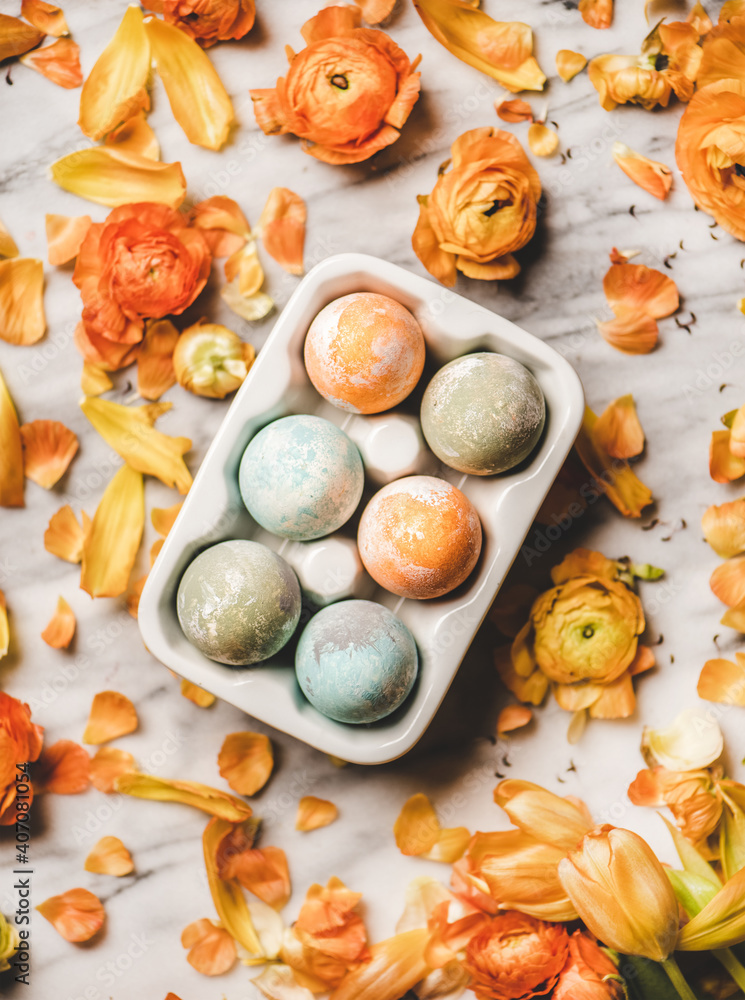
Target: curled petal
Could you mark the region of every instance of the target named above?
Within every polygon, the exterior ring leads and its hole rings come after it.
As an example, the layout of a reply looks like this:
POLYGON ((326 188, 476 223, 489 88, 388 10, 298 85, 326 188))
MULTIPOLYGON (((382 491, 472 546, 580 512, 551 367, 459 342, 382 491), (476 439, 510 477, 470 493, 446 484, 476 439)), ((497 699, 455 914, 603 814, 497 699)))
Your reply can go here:
POLYGON ((276 909, 281 909, 287 902, 291 893, 291 886, 288 866, 285 852, 278 848, 269 846, 261 849, 251 848, 233 854, 223 848, 218 852, 217 858, 220 877, 227 880, 233 879, 268 905, 276 909))
POLYGON ((726 559, 740 554, 745 551, 745 498, 720 505, 713 505, 708 508, 702 519, 702 527, 705 539, 719 556, 726 559))
POLYGON ((44 546, 47 551, 58 557, 74 564, 80 563, 82 558, 84 538, 84 530, 78 522, 72 509, 69 505, 65 505, 52 516, 44 536, 44 546))
POLYGON ((22 0, 21 7, 21 16, 31 24, 45 34, 58 37, 69 34, 69 29, 62 9, 44 0, 22 0))
POLYGON ((693 771, 706 768, 719 759, 724 750, 724 740, 719 724, 698 708, 689 708, 680 713, 670 726, 662 729, 644 728, 642 737, 641 750, 645 760, 650 767, 659 766, 678 772, 693 771))
POLYGON ((522 705, 508 705, 500 711, 497 722, 497 731, 499 735, 502 735, 524 727, 530 723, 533 717, 533 712, 529 707, 522 705))
POLYGON ((237 832, 242 834, 245 824, 236 826, 235 822, 241 824, 241 820, 230 822, 222 818, 215 817, 208 822, 203 835, 203 850, 208 881, 215 908, 222 925, 239 944, 252 956, 262 955, 262 947, 249 910, 239 884, 235 878, 222 877, 218 864, 218 853, 226 839, 232 840, 237 832))
POLYGON ((432 224, 428 207, 429 196, 418 196, 419 208, 419 217, 412 238, 412 248, 426 269, 439 281, 448 287, 454 286, 457 280, 456 255, 441 249, 439 239, 432 224))
POLYGON ((83 737, 83 743, 96 745, 107 742, 135 731, 138 725, 137 713, 133 704, 128 698, 119 692, 111 691, 103 691, 95 695, 92 704, 87 725, 83 737))
POLYGON ((537 156, 546 157, 553 156, 559 145, 559 138, 557 133, 542 123, 534 122, 530 127, 528 131, 528 143, 532 152, 537 156))
POLYGON ((100 747, 90 762, 90 777, 92 785, 101 792, 110 793, 115 790, 115 781, 121 775, 136 772, 135 758, 128 752, 112 747, 100 747))
POLYGON ((173 353, 179 338, 179 332, 170 320, 160 320, 148 323, 137 360, 137 381, 138 393, 142 398, 153 401, 158 400, 176 381, 173 363, 173 353))
POLYGON ((127 772, 118 777, 114 784, 116 791, 139 798, 168 802, 177 802, 191 806, 209 814, 234 823, 241 822, 251 816, 251 809, 245 802, 225 792, 200 783, 171 779, 167 779, 137 772, 131 773, 127 772))
POLYGON ((252 345, 241 340, 233 331, 221 325, 202 321, 184 330, 178 339, 173 356, 174 371, 179 384, 196 395, 221 399, 238 388, 244 380, 255 358, 255 351, 252 345))
POLYGON ((734 481, 745 475, 745 459, 732 454, 730 446, 731 442, 731 430, 713 431, 711 440, 709 456, 709 469, 711 478, 716 482, 727 483, 734 481))
POLYGON ((611 458, 626 459, 640 455, 644 447, 644 434, 637 413, 633 397, 630 393, 613 401, 598 418, 594 432, 595 440, 611 458))
POLYGON ((150 158, 117 146, 98 146, 68 154, 50 165, 50 177, 63 189, 88 200, 111 207, 148 202, 160 203, 175 209, 183 202, 186 192, 186 183, 180 163, 161 163, 150 158))
POLYGON ((329 1000, 395 1000, 417 983, 430 971, 424 957, 429 938, 429 931, 425 929, 414 929, 394 936, 370 947, 370 960, 351 971, 331 994, 329 1000))
POLYGON ((22 441, 16 411, 12 400, 1 372, 0 373, 0 507, 24 507, 24 483, 22 441))
POLYGON ((21 345, 29 345, 35 343, 43 336, 46 329, 46 322, 43 304, 43 293, 44 279, 42 262, 36 259, 17 257, 0 261, 0 339, 12 344, 21 345))
POLYGON ((646 266, 626 263, 612 265, 604 277, 603 286, 609 306, 618 317, 624 316, 630 313, 638 313, 658 319, 669 315, 676 311, 679 306, 679 297, 676 285, 668 276, 646 266))
POLYGON ((51 489, 59 480, 65 472, 78 449, 78 441, 76 435, 59 421, 45 420, 38 420, 20 426, 20 430, 24 452, 24 475, 46 489, 51 489))
POLYGON ((86 889, 78 888, 69 890, 61 895, 51 897, 35 907, 55 928, 61 936, 68 941, 77 943, 90 940, 102 927, 105 919, 104 909, 99 899, 86 889))
POLYGON ((531 106, 526 102, 520 99, 504 100, 496 107, 497 115, 501 120, 512 123, 527 121, 533 122, 533 114, 531 106))
POLYGON ((121 151, 130 152, 155 161, 160 160, 160 150, 157 138, 153 130, 148 123, 144 112, 141 111, 126 121, 112 132, 108 133, 104 141, 104 145, 114 147, 121 151))
POLYGON ((50 746, 43 749, 34 772, 34 788, 36 792, 44 792, 58 794, 77 794, 86 790, 90 783, 90 759, 87 752, 82 747, 70 740, 61 740, 50 746))
POLYGON ((208 241, 213 256, 217 257, 230 256, 242 247, 251 234, 250 226, 241 209, 233 199, 218 195, 207 199, 194 206, 191 212, 190 221, 193 226, 203 232, 208 241))
POLYGON ((242 297, 249 298, 259 291, 264 281, 264 273, 259 258, 255 241, 252 240, 228 259, 225 264, 225 271, 226 277, 229 282, 237 281, 238 289, 242 297))
POLYGON ((70 38, 61 38, 52 44, 32 51, 21 57, 21 63, 35 70, 57 85, 66 89, 73 89, 82 85, 83 79, 79 55, 79 45, 70 38))
POLYGON ((210 920, 203 918, 192 923, 185 928, 181 936, 181 943, 184 948, 189 949, 187 960, 191 966, 204 975, 212 976, 224 974, 233 966, 237 958, 235 941, 227 931, 210 920))
POLYGON ((637 518, 641 516, 642 511, 653 499, 650 491, 636 476, 625 460, 611 458, 598 443, 595 438, 595 427, 598 417, 588 408, 575 445, 579 457, 593 478, 592 485, 593 489, 606 496, 624 516, 637 518))
POLYGON ((530 782, 510 779, 499 783, 494 792, 494 800, 507 814, 512 822, 524 833, 542 843, 552 844, 566 850, 572 849, 593 826, 589 811, 580 800, 573 801, 556 795, 530 782))
POLYGON ((432 850, 437 842, 441 828, 435 812, 427 796, 421 793, 417 793, 406 801, 394 825, 394 834, 397 845, 402 854, 413 856, 420 855, 432 850))
POLYGON ((244 795, 253 795, 266 784, 273 768, 273 753, 270 739, 264 734, 249 732, 240 732, 227 735, 218 756, 219 771, 234 791, 244 795))
POLYGON ((660 162, 652 160, 636 152, 626 145, 620 142, 615 142, 612 151, 615 162, 632 181, 660 200, 664 200, 669 193, 672 183, 672 170, 667 166, 660 162))
POLYGON ((356 910, 362 894, 351 892, 339 878, 331 877, 325 887, 316 883, 309 888, 294 927, 295 934, 305 945, 348 965, 363 960, 367 957, 365 926, 356 910))
POLYGON ((90 216, 69 217, 61 215, 46 214, 46 232, 48 247, 48 258, 50 265, 59 266, 69 262, 77 256, 81 245, 92 223, 90 216))
POLYGON ((125 592, 144 529, 144 487, 142 474, 125 465, 115 474, 107 487, 84 539, 83 548, 80 587, 93 597, 107 597, 118 596, 125 592))
POLYGON ((0 257, 5 258, 10 258, 19 256, 19 251, 17 245, 8 231, 0 220, 0 257))
POLYGON ((76 626, 76 620, 74 612, 66 600, 60 596, 57 605, 55 613, 41 635, 42 639, 51 647, 59 649, 68 647, 74 635, 76 626))
POLYGON ((240 290, 238 278, 221 288, 221 297, 228 307, 238 315, 250 322, 264 318, 274 307, 274 302, 268 294, 260 291, 246 297, 240 290))
POLYGON ((181 681, 181 694, 199 707, 203 708, 207 708, 212 706, 216 700, 216 697, 198 685, 195 685, 185 679, 181 681))
POLYGON ((119 838, 114 836, 105 836, 99 840, 88 855, 85 861, 85 870, 93 873, 109 875, 120 877, 130 874, 134 869, 134 863, 128 850, 119 838))
POLYGON ((614 4, 614 0, 580 0, 579 6, 579 10, 584 21, 591 27, 598 29, 606 29, 611 26, 613 18, 614 4))
POLYGON ((713 593, 725 604, 730 607, 735 607, 745 602, 745 555, 738 555, 728 560, 715 569, 710 579, 710 586, 713 593))
MULTIPOLYGON (((129 5, 114 37, 98 59, 85 82, 81 94, 79 124, 83 133, 97 141, 141 111, 149 109, 149 100, 146 89, 151 59, 149 39, 144 27, 142 11, 137 6, 129 5)), ((128 199, 124 202, 147 200, 142 198, 128 199)))
POLYGON ((299 800, 295 828, 302 832, 307 832, 327 826, 334 822, 338 816, 338 810, 333 802, 313 796, 304 796, 299 800))
POLYGON ((700 675, 697 688, 698 696, 705 700, 718 703, 745 707, 745 662, 739 653, 736 663, 725 659, 714 659, 706 662, 700 675))
POLYGON ((85 361, 81 375, 81 389, 86 396, 97 396, 108 391, 113 388, 113 384, 104 367, 85 361))
POLYGON ((396 0, 360 0, 359 6, 362 12, 362 17, 365 22, 370 25, 376 25, 381 23, 389 17, 395 5, 396 0))
POLYGON ((587 58, 579 53, 566 49, 562 49, 557 53, 556 60, 556 65, 558 74, 563 81, 568 82, 581 72, 587 65, 587 58))
POLYGON ((45 33, 16 18, 0 13, 0 62, 22 54, 37 46, 43 39, 45 33))
POLYGON ((471 831, 463 827, 441 829, 436 842, 432 849, 427 852, 422 856, 429 860, 438 861, 447 864, 453 864, 463 856, 471 839, 471 831))
POLYGON ((209 58, 199 45, 176 27, 152 17, 145 23, 145 31, 159 75, 163 83, 174 115, 190 142, 214 150, 219 150, 224 144, 234 117, 232 103, 209 58))
POLYGON ((304 200, 298 195, 286 188, 272 188, 262 213, 259 222, 263 244, 267 252, 290 274, 299 275, 303 274, 303 253, 307 212, 304 200))

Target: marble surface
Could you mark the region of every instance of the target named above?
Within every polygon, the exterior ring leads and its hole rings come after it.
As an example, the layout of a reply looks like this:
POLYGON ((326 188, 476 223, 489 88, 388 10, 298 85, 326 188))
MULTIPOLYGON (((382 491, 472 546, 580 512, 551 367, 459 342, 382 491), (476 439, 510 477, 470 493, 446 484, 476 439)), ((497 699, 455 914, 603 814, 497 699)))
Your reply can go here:
MULTIPOLYGON (((568 716, 550 702, 509 744, 494 742, 495 720, 505 699, 492 666, 493 630, 483 628, 431 728, 413 753, 387 766, 337 768, 322 754, 273 732, 277 766, 268 786, 255 798, 255 812, 264 817, 263 842, 287 850, 295 889, 285 917, 293 919, 308 886, 335 874, 364 895, 364 912, 373 940, 393 932, 407 881, 426 872, 447 879, 443 866, 400 856, 390 829, 403 801, 417 790, 430 794, 444 823, 488 830, 506 825, 491 796, 498 774, 527 778, 586 798, 598 820, 626 824, 649 837, 665 859, 672 860, 671 846, 654 812, 630 808, 624 792, 641 763, 637 750, 642 722, 665 725, 681 707, 696 703, 695 684, 705 658, 738 649, 738 636, 718 624, 722 609, 707 587, 718 557, 702 542, 699 520, 707 505, 737 496, 740 488, 715 485, 707 475, 708 440, 722 413, 744 402, 742 362, 734 362, 728 348, 743 336, 743 319, 735 307, 745 285, 744 248, 694 209, 680 177, 664 205, 633 185, 612 163, 609 147, 618 139, 671 165, 679 106, 652 115, 634 107, 606 114, 584 74, 565 86, 553 71, 555 51, 567 47, 587 53, 636 51, 646 31, 640 4, 619 3, 615 26, 602 34, 582 24, 574 4, 547 0, 483 0, 493 16, 528 20, 536 30, 538 59, 552 80, 544 95, 529 98, 558 125, 564 157, 536 163, 546 191, 545 208, 519 280, 500 286, 461 279, 459 290, 549 342, 576 366, 595 410, 625 392, 634 392, 649 445, 637 469, 658 500, 640 522, 625 521, 605 500, 595 505, 538 559, 517 558, 516 575, 543 587, 550 567, 574 546, 584 545, 665 567, 665 579, 641 588, 660 667, 638 682, 639 710, 630 721, 592 724, 578 747, 565 743, 568 716), (610 348, 595 331, 594 317, 607 317, 601 282, 613 246, 641 249, 640 260, 661 268, 666 257, 683 296, 681 316, 696 315, 688 331, 664 319, 658 349, 648 357, 625 357, 610 348), (337 802, 341 817, 332 827, 304 836, 293 829, 297 799, 308 792, 337 802)), ((0 582, 10 609, 13 638, 10 655, 0 663, 0 685, 30 703, 49 740, 81 738, 92 696, 106 687, 122 691, 137 704, 139 732, 118 741, 147 771, 224 786, 215 759, 225 734, 259 726, 225 703, 203 711, 180 696, 177 682, 147 653, 121 600, 91 600, 78 587, 78 570, 46 553, 41 539, 49 517, 65 502, 92 512, 118 460, 78 411, 80 360, 71 338, 81 307, 69 268, 46 268, 47 337, 29 349, 0 344, 0 364, 23 419, 60 418, 80 435, 81 449, 64 480, 49 494, 29 482, 26 509, 0 513, 0 582), (68 654, 49 649, 39 637, 61 593, 73 604, 79 623, 75 646, 68 654)), ((428 35, 408 0, 400 3, 388 31, 411 56, 422 53, 423 94, 400 140, 371 163, 341 169, 314 161, 293 138, 266 138, 255 125, 247 89, 272 84, 284 66, 283 46, 300 44, 299 26, 318 9, 310 0, 258 0, 258 25, 246 39, 210 50, 234 102, 240 127, 220 155, 188 145, 156 83, 151 118, 166 160, 182 160, 192 199, 219 193, 235 198, 254 222, 271 187, 282 183, 308 201, 307 267, 335 252, 363 250, 423 273, 409 243, 417 215, 416 194, 430 191, 453 138, 468 128, 497 124, 492 102, 507 96, 494 82, 451 57, 428 35)), ((186 962, 178 937, 187 922, 214 914, 204 874, 200 841, 205 816, 183 806, 120 799, 93 791, 80 796, 40 798, 33 811, 33 903, 78 885, 90 888, 106 903, 106 930, 91 945, 68 945, 38 914, 32 923, 32 989, 3 978, 2 995, 47 1000, 161 998, 171 989, 185 1000, 249 1000, 258 995, 242 965, 217 980, 201 978, 186 962), (137 873, 119 880, 83 872, 83 859, 99 836, 119 835, 134 855, 137 873)), ((101 220, 106 212, 57 189, 45 174, 49 162, 87 143, 76 125, 79 92, 61 90, 21 65, 12 66, 9 87, 1 80, 0 216, 25 254, 45 258, 44 213, 89 214, 101 220)), ((65 9, 87 73, 112 35, 126 1, 66 0, 65 9)), ((193 438, 189 465, 196 470, 226 408, 175 389, 161 429, 193 438)), ((732 774, 742 778, 743 712, 716 709, 728 740, 732 774)), ((191 312, 227 320, 259 348, 273 320, 250 326, 224 312, 213 294, 191 312)), ((14 910, 9 836, 0 833, 0 909, 14 910)), ((267 261, 270 289, 281 305, 297 283, 267 261)), ((148 480, 147 508, 176 502, 170 491, 148 480)), ((127 372, 118 377, 114 400, 133 399, 127 372)), ((525 126, 508 126, 525 142, 525 126)))

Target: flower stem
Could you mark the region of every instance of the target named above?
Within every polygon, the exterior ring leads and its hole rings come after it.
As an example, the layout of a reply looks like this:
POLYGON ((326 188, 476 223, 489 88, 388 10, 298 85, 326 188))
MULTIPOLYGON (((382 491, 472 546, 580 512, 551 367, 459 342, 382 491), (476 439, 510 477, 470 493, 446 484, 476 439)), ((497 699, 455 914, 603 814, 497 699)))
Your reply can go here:
POLYGON ((682 1000, 698 1000, 686 981, 675 959, 672 956, 661 963, 674 987, 682 1000))
POLYGON ((727 949, 713 951, 713 954, 724 967, 738 986, 745 991, 745 967, 740 963, 731 950, 727 949))

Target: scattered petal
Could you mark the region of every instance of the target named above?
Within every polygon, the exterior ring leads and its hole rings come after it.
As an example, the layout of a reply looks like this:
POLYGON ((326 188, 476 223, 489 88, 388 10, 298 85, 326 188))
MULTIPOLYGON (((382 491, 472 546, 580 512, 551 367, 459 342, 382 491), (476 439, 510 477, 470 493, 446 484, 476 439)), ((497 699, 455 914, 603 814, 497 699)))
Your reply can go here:
POLYGON ((186 192, 186 182, 180 163, 162 163, 117 146, 98 146, 70 153, 50 165, 50 177, 63 189, 90 201, 111 207, 150 202, 163 204, 175 209, 182 205, 186 192))
POLYGON ((110 390, 113 388, 113 384, 106 370, 101 366, 85 361, 81 375, 81 389, 86 396, 97 396, 110 390))
POLYGON ((448 864, 453 864, 463 856, 472 838, 470 831, 464 827, 441 829, 434 847, 422 856, 429 860, 436 861, 448 864))
POLYGON ((78 441, 76 435, 59 421, 45 420, 38 420, 20 426, 20 431, 23 447, 24 475, 46 489, 51 489, 59 480, 66 471, 78 449, 78 441))
POLYGON ((593 490, 606 496, 624 516, 637 518, 641 516, 642 511, 653 499, 651 492, 637 477, 625 461, 611 458, 599 444, 594 436, 598 417, 587 407, 582 425, 575 445, 576 451, 587 470, 593 478, 591 485, 593 490))
POLYGON ((130 874, 134 869, 134 863, 128 850, 119 838, 114 836, 104 836, 96 844, 86 858, 84 866, 85 870, 94 873, 120 877, 130 874))
POLYGON ((78 44, 69 38, 60 38, 51 45, 36 49, 21 57, 20 61, 25 65, 35 70, 57 85, 66 89, 73 89, 79 87, 83 84, 83 76, 80 64, 80 52, 78 44))
POLYGON ((633 355, 646 354, 651 352, 657 344, 658 336, 658 326, 655 319, 645 314, 638 312, 630 312, 605 322, 596 321, 597 328, 606 341, 622 353, 633 355))
POLYGON ((257 977, 252 980, 253 985, 269 1000, 314 1000, 314 994, 306 987, 299 984, 294 971, 290 966, 281 964, 270 965, 257 977))
POLYGON ((136 772, 135 758, 128 752, 112 747, 100 747, 90 762, 90 774, 91 782, 95 788, 104 793, 111 793, 115 791, 115 780, 122 775, 136 772))
POLYGON ((45 33, 16 18, 0 13, 0 62, 22 54, 37 46, 43 39, 45 33))
POLYGON ((293 929, 295 934, 304 945, 348 965, 364 960, 367 956, 367 937, 364 924, 356 909, 362 894, 351 891, 339 878, 331 877, 326 886, 315 884, 309 888, 293 929))
POLYGON ((179 338, 178 331, 171 321, 166 319, 152 322, 147 325, 137 361, 137 386, 139 395, 146 400, 157 401, 176 381, 173 362, 173 353, 179 338))
POLYGON ((389 17, 395 5, 396 0, 361 0, 358 4, 362 12, 363 20, 370 25, 376 25, 381 23, 389 17))
POLYGON ((233 966, 237 958, 236 944, 228 932, 211 920, 203 918, 188 925, 181 934, 181 945, 188 950, 187 960, 191 966, 204 975, 213 976, 224 974, 233 966))
POLYGON ((727 429, 722 431, 713 431, 711 440, 709 458, 709 469, 711 478, 717 483, 728 483, 736 480, 745 475, 745 459, 734 455, 731 450, 731 431, 727 429))
POLYGON ((375 1000, 395 1000, 421 980, 430 970, 424 958, 424 952, 429 940, 429 931, 425 929, 414 929, 394 936, 370 947, 370 960, 349 973, 331 995, 330 1000, 361 1000, 368 997, 375 1000))
POLYGON ((168 802, 177 802, 192 806, 213 816, 221 818, 233 823, 239 823, 251 816, 251 809, 246 803, 224 791, 194 782, 161 778, 151 775, 139 773, 125 773, 117 778, 114 783, 116 791, 140 798, 168 802))
POLYGON ((221 291, 221 298, 231 310, 244 319, 251 322, 264 318, 274 307, 274 302, 268 294, 260 291, 248 297, 243 296, 240 290, 238 278, 224 285, 221 291))
MULTIPOLYGON (((233 878, 223 878, 219 872, 217 856, 222 844, 226 838, 235 839, 236 834, 243 834, 245 840, 245 829, 247 825, 241 821, 247 817, 234 821, 215 817, 209 821, 203 835, 203 850, 207 877, 214 905, 221 923, 225 929, 251 956, 262 955, 261 944, 239 883, 233 878)), ((251 835, 246 841, 249 845, 254 841, 251 835)), ((254 822, 253 826, 254 832, 257 826, 254 822)))
POLYGON ((47 35, 58 37, 69 34, 69 29, 62 9, 43 0, 22 0, 21 7, 21 16, 40 31, 47 35))
POLYGON ((525 121, 533 122, 533 114, 531 106, 523 100, 519 99, 514 99, 510 100, 505 100, 496 106, 496 111, 499 118, 506 122, 513 123, 517 123, 525 121))
POLYGON ((579 10, 584 21, 590 26, 597 29, 606 29, 610 27, 613 19, 614 4, 613 0, 580 0, 579 5, 579 10))
POLYGON ((233 879, 268 905, 276 909, 281 909, 290 898, 291 890, 289 871, 285 852, 279 848, 268 846, 260 849, 252 848, 236 851, 225 837, 217 853, 217 862, 220 878, 227 880, 233 879))
POLYGON ((259 220, 259 227, 265 250, 289 273, 295 275, 303 275, 303 253, 307 212, 304 200, 289 189, 275 186, 270 193, 259 220))
POLYGON ((0 260, 0 339, 15 345, 29 345, 35 343, 44 335, 46 324, 43 302, 44 275, 42 262, 36 259, 15 257, 10 259, 0 260))
POLYGON ((160 148, 156 135, 148 123, 144 112, 140 111, 113 131, 109 132, 105 138, 104 145, 109 146, 156 161, 160 160, 160 148))
POLYGON ((626 145, 620 142, 614 142, 612 149, 613 157, 616 163, 633 182, 660 200, 664 200, 669 193, 672 183, 672 172, 670 168, 661 162, 652 160, 643 155, 636 152, 626 145))
POLYGON ((91 217, 86 215, 77 217, 71 217, 53 214, 46 214, 46 232, 48 247, 48 258, 50 265, 59 266, 69 262, 77 256, 81 245, 92 223, 91 217))
POLYGON ((19 256, 19 251, 15 242, 6 228, 0 220, 0 258, 11 258, 19 256))
POLYGON ((558 74, 563 81, 568 82, 581 72, 586 66, 588 61, 586 57, 579 53, 566 49, 562 49, 557 53, 556 60, 556 65, 558 74))
POLYGON ((34 772, 34 791, 40 793, 44 792, 58 794, 77 794, 85 791, 90 783, 90 759, 87 752, 75 742, 68 740, 59 740, 54 744, 43 749, 34 772))
POLYGON ((40 636, 50 647, 58 649, 68 648, 75 632, 76 624, 75 614, 66 600, 60 596, 58 601, 56 610, 52 618, 40 636))
POLYGON ((249 224, 242 211, 234 200, 224 196, 214 196, 195 205, 191 212, 190 219, 191 225, 203 232, 214 257, 229 257, 243 246, 252 233, 249 224))
POLYGON ((498 735, 502 735, 523 727, 529 724, 532 720, 533 716, 533 712, 530 707, 523 705, 508 705, 500 711, 497 722, 497 731, 498 735))
POLYGON ((10 642, 10 635, 9 622, 7 610, 7 605, 4 593, 0 590, 0 659, 7 655, 10 642))
POLYGON ((715 569, 710 579, 710 587, 715 596, 729 607, 735 607, 745 602, 745 555, 738 555, 728 560, 715 569))
POLYGON ((719 556, 726 559, 739 554, 745 552, 745 498, 720 505, 713 505, 708 508, 702 519, 702 527, 705 539, 719 556))
POLYGON ((84 538, 84 530, 78 522, 72 509, 69 505, 65 505, 52 516, 44 536, 44 546, 46 550, 57 557, 74 564, 80 563, 82 558, 84 538))
POLYGON ((595 424, 594 437, 599 446, 613 458, 627 459, 641 454, 645 442, 644 433, 638 418, 633 397, 630 393, 612 401, 600 416, 595 424))
POLYGON ((103 691, 94 696, 89 717, 83 737, 83 743, 98 745, 135 731, 138 726, 137 714, 133 703, 123 694, 113 691, 103 691))
POLYGON ((699 677, 697 692, 700 698, 709 701, 718 703, 745 707, 745 657, 741 654, 737 654, 737 663, 724 659, 714 659, 706 662, 699 677))
POLYGON ((207 691, 203 688, 184 679, 181 680, 181 694, 199 707, 204 708, 208 708, 212 706, 216 700, 215 696, 207 691))
POLYGON ((534 122, 530 127, 528 131, 528 143, 532 152, 537 156, 546 157, 552 157, 558 148, 559 142, 558 134, 554 130, 549 128, 543 123, 534 122))
POLYGON ((0 507, 24 507, 24 483, 22 441, 16 411, 12 400, 1 372, 0 373, 0 507))
POLYGON ((114 476, 104 492, 89 529, 86 533, 83 546, 80 587, 93 597, 115 597, 125 592, 143 533, 144 525, 144 486, 142 474, 125 464, 114 476))
POLYGON ((669 316, 679 308, 679 296, 677 288, 673 280, 660 272, 644 265, 626 264, 613 264, 606 274, 603 283, 604 291, 610 307, 618 318, 633 313, 638 313, 657 319, 669 316))
POLYGON ((227 735, 218 756, 218 763, 220 775, 225 778, 232 789, 240 794, 253 795, 267 783, 273 767, 273 753, 270 739, 264 734, 248 732, 240 732, 227 735))
POLYGON ((303 832, 307 832, 328 826, 338 818, 338 810, 333 802, 313 796, 304 796, 299 800, 295 829, 303 832))
POLYGON ((432 850, 438 839, 441 828, 435 812, 427 796, 422 793, 418 793, 408 799, 404 805, 394 825, 394 832, 396 843, 402 853, 406 855, 420 855, 432 850))
POLYGON ((696 708, 690 708, 680 712, 671 725, 660 730, 644 726, 640 750, 649 768, 658 766, 677 772, 687 772, 707 768, 719 759, 724 749, 724 739, 719 725, 709 712, 696 708))
POLYGON ((201 321, 183 331, 178 339, 173 356, 175 375, 180 385, 197 395, 221 399, 238 388, 244 380, 255 358, 255 351, 252 345, 243 341, 232 331, 221 325, 201 321))
POLYGON ((723 616, 720 623, 729 627, 733 628, 745 635, 745 602, 733 608, 727 610, 723 616))
POLYGON ((90 940, 102 927, 105 919, 105 914, 103 906, 98 898, 86 889, 76 888, 57 896, 52 897, 35 907, 55 928, 61 936, 68 941, 77 943, 90 940))

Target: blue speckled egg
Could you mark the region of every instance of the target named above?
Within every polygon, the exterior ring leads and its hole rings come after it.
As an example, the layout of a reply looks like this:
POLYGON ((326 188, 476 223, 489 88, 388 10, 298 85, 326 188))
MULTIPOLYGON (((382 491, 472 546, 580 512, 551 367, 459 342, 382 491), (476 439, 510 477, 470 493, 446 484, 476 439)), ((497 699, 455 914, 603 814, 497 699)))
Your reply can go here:
POLYGON ((301 614, 301 593, 297 577, 287 562, 265 546, 249 540, 232 540, 216 544, 199 554, 188 566, 180 582, 177 595, 177 614, 183 631, 189 641, 211 659, 233 666, 244 666, 267 659, 280 650, 293 635, 301 614))
POLYGON ((402 704, 411 691, 417 674, 418 658, 415 640, 406 625, 385 607, 372 601, 348 600, 326 607, 312 618, 302 633, 297 647, 295 665, 297 680, 303 692, 314 707, 325 716, 340 722, 357 724, 374 722, 390 714, 402 704))
POLYGON ((251 441, 245 451, 240 464, 239 481, 242 498, 250 514, 265 529, 277 535, 299 541, 315 539, 329 534, 341 527, 353 514, 360 500, 364 484, 364 469, 358 448, 345 433, 327 420, 311 415, 298 415, 281 418, 262 429, 251 441))

